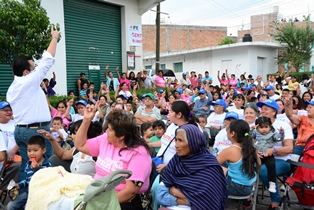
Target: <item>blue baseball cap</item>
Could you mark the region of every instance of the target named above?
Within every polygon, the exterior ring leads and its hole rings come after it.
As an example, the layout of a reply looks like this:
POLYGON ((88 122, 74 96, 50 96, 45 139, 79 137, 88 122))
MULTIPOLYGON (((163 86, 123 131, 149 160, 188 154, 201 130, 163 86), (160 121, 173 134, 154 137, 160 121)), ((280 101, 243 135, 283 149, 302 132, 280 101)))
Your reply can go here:
POLYGON ((262 90, 268 91, 269 90, 274 90, 274 87, 271 85, 269 85, 267 86, 262 90))
POLYGON ((146 96, 145 92, 144 95, 143 93, 141 97, 142 99, 146 97, 146 96))
POLYGON ((224 119, 227 119, 232 118, 238 120, 239 118, 237 113, 232 111, 228 112, 227 112, 224 119))
POLYGON ((174 92, 179 92, 177 93, 181 94, 183 93, 183 89, 181 88, 176 89, 174 92))
POLYGON ((182 73, 182 76, 186 76, 186 73, 182 73))
POLYGON ((220 105, 224 107, 226 110, 227 106, 227 105, 225 101, 221 99, 217 99, 215 102, 211 102, 211 105, 214 105, 212 106, 216 105, 220 105))
POLYGON ((263 102, 260 102, 256 103, 257 106, 261 108, 263 105, 269 106, 270 107, 276 110, 276 114, 278 113, 279 109, 279 107, 276 101, 272 99, 268 99, 263 102))
POLYGON ((314 99, 310 100, 312 101, 305 101, 305 104, 308 105, 309 105, 309 104, 314 106, 314 99))
POLYGON ((81 104, 85 106, 87 106, 87 102, 84 100, 80 100, 75 103, 76 105, 81 104))
POLYGON ((159 93, 163 93, 165 91, 163 89, 159 89, 157 92, 159 93))
POLYGON ((199 92, 199 94, 206 94, 206 90, 204 89, 200 89, 199 92))
POLYGON ((10 104, 8 102, 4 101, 2 102, 0 102, 0 109, 2 109, 8 106, 10 106, 10 104))

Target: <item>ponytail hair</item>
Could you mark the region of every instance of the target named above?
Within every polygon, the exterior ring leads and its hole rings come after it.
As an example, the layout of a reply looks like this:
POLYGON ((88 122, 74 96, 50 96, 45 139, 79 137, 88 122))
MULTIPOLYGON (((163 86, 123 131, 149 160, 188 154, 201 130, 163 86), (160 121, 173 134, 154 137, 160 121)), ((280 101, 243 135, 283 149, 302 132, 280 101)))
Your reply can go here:
POLYGON ((198 126, 196 122, 196 118, 192 111, 190 111, 190 109, 188 105, 185 101, 176 101, 172 103, 171 110, 176 113, 176 114, 181 113, 183 117, 188 123, 188 124, 192 124, 196 126, 198 126))
POLYGON ((247 122, 243 120, 235 120, 231 122, 229 127, 231 132, 233 131, 237 136, 237 142, 241 144, 242 152, 242 163, 241 169, 251 178, 255 177, 255 173, 257 165, 257 156, 255 147, 253 146, 253 142, 251 136, 249 135, 250 131, 250 128, 247 122))

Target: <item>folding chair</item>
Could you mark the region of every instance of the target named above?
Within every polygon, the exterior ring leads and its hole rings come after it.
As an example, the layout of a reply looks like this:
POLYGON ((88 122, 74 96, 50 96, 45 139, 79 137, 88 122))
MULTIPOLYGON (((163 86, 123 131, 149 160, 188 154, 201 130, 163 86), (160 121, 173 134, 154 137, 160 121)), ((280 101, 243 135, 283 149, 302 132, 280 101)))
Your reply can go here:
MULTIPOLYGON (((241 208, 242 200, 246 199, 251 198, 253 197, 252 204, 252 210, 255 210, 256 208, 256 203, 258 191, 259 179, 259 171, 256 176, 256 181, 253 186, 253 188, 251 194, 244 196, 238 196, 230 195, 229 194, 228 199, 238 200, 239 201, 238 204, 237 209, 240 210, 241 208)), ((243 209, 245 209, 244 206, 243 209)))

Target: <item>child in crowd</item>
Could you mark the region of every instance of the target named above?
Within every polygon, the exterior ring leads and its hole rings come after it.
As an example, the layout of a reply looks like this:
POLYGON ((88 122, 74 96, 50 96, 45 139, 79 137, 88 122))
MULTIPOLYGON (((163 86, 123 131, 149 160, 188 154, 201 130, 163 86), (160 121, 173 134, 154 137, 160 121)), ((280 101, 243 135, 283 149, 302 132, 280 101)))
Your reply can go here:
MULTIPOLYGON (((276 172, 275 159, 273 155, 267 157, 265 153, 268 148, 273 148, 275 142, 278 141, 282 141, 283 137, 283 131, 281 128, 280 133, 276 132, 273 126, 272 125, 270 118, 266 117, 259 117, 255 122, 256 126, 255 130, 252 131, 252 136, 255 141, 255 147, 256 147, 258 151, 262 153, 263 158, 261 158, 262 163, 266 165, 268 173, 269 183, 269 192, 275 193, 276 191, 276 186, 275 182, 276 180, 276 172)), ((274 147, 274 154, 276 150, 274 147)))
POLYGON ((208 145, 206 146, 211 147, 212 145, 212 143, 210 143, 211 136, 210 135, 210 129, 206 127, 205 127, 207 123, 207 116, 203 115, 201 115, 197 117, 197 122, 201 128, 206 138, 208 145))
MULTIPOLYGON (((228 188, 228 195, 243 196, 250 195, 255 181, 257 177, 256 172, 256 167, 260 162, 253 144, 252 145, 252 140, 249 134, 250 130, 248 123, 243 120, 236 120, 231 122, 227 129, 227 138, 232 142, 231 146, 221 151, 217 157, 218 162, 222 164, 226 162, 229 168, 223 168, 226 175, 227 182, 228 188)), ((243 206, 248 207, 250 206, 250 199, 242 201, 243 206)))
POLYGON ((134 114, 133 109, 133 105, 131 100, 128 100, 127 104, 126 102, 126 111, 132 114, 134 114))
POLYGON ((63 146, 68 136, 67 132, 64 130, 63 125, 63 121, 61 117, 54 117, 52 121, 52 128, 50 129, 51 131, 52 136, 55 138, 61 147, 63 146))
POLYGON ((82 89, 79 94, 80 95, 80 99, 82 99, 86 101, 88 101, 87 93, 88 85, 89 84, 85 83, 82 85, 82 89))
POLYGON ((165 132, 166 131, 166 127, 165 123, 161 120, 156 120, 152 125, 154 132, 155 135, 150 138, 148 145, 152 148, 154 148, 157 153, 159 152, 161 145, 161 144, 160 140, 162 136, 165 132))
POLYGON ((44 155, 46 151, 45 144, 45 140, 42 136, 36 135, 37 136, 33 136, 28 140, 27 147, 27 152, 29 159, 29 160, 26 164, 26 166, 24 172, 26 175, 26 179, 21 181, 15 185, 15 189, 19 190, 19 194, 16 198, 15 200, 9 202, 7 206, 7 210, 14 210, 23 209, 26 204, 28 197, 28 191, 29 183, 33 175, 39 170, 43 168, 50 167, 52 166, 48 158, 44 155))
POLYGON ((141 127, 141 134, 143 139, 148 143, 150 142, 150 138, 154 135, 154 132, 153 127, 151 123, 146 122, 142 124, 141 127))
POLYGON ((84 112, 87 105, 87 102, 84 100, 80 100, 75 103, 76 107, 78 113, 76 114, 70 114, 70 109, 73 104, 74 100, 73 98, 67 102, 67 109, 65 115, 66 118, 73 123, 84 118, 84 112))

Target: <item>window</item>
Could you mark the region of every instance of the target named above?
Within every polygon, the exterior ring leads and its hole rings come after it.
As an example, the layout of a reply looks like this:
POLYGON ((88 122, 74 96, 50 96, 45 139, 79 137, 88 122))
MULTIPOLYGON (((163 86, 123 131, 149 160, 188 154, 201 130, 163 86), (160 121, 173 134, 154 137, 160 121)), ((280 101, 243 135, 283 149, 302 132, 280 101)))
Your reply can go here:
POLYGON ((160 69, 166 69, 166 64, 160 64, 160 69))
POLYGON ((145 66, 145 69, 152 69, 152 65, 147 65, 149 66, 145 66))
POLYGON ((174 69, 175 73, 178 73, 183 72, 183 63, 181 62, 179 63, 174 63, 174 69))

